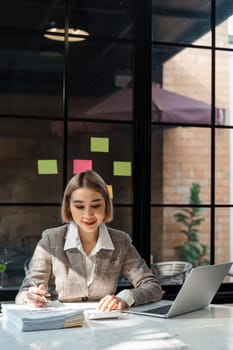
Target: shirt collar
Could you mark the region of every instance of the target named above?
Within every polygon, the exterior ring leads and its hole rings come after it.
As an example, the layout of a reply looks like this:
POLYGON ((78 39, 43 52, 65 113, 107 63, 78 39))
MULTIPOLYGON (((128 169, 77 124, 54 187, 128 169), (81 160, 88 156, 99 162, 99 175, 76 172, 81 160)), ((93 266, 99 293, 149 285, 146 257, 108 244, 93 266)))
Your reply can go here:
MULTIPOLYGON (((100 250, 102 249, 113 250, 115 249, 108 231, 106 224, 102 223, 99 228, 99 237, 95 246, 91 253, 91 255, 95 254, 100 250)), ((71 221, 68 227, 68 229, 65 243, 64 248, 64 250, 72 249, 73 248, 77 248, 82 250, 82 245, 80 239, 78 227, 74 221, 71 221)))
POLYGON ((72 249, 73 248, 77 248, 77 236, 78 228, 74 221, 71 221, 68 226, 68 228, 67 232, 66 239, 64 247, 64 250, 72 249))

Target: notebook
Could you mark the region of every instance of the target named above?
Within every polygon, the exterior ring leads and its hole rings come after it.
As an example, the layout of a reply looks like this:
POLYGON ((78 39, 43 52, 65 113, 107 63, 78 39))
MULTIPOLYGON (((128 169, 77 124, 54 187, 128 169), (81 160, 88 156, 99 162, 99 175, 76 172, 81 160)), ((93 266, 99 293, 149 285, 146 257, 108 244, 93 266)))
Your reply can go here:
POLYGON ((222 282, 226 274, 229 270, 232 265, 232 262, 219 264, 200 266, 192 269, 181 288, 174 301, 170 304, 158 307, 149 308, 148 304, 144 309, 136 310, 137 309, 128 310, 125 312, 158 317, 168 318, 194 311, 207 307, 210 303, 216 293, 222 282))

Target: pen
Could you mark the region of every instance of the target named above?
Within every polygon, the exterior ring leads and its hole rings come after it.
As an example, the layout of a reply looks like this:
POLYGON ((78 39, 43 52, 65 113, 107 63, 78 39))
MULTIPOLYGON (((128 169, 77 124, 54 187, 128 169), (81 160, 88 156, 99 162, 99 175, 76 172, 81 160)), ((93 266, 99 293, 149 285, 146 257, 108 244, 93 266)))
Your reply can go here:
MULTIPOLYGON (((29 280, 35 288, 39 289, 38 286, 34 280, 30 277, 29 276, 29 280)), ((46 297, 45 295, 43 296, 41 297, 44 298, 44 299, 47 303, 50 299, 50 295, 47 291, 48 295, 46 297)))

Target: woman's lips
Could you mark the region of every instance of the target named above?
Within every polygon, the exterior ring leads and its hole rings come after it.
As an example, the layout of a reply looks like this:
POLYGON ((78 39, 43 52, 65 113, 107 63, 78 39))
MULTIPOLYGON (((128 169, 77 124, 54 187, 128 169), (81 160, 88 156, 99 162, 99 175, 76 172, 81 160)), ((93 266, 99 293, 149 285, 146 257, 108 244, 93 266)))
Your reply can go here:
POLYGON ((86 225, 90 226, 96 223, 96 220, 92 221, 84 221, 83 219, 82 223, 86 225))

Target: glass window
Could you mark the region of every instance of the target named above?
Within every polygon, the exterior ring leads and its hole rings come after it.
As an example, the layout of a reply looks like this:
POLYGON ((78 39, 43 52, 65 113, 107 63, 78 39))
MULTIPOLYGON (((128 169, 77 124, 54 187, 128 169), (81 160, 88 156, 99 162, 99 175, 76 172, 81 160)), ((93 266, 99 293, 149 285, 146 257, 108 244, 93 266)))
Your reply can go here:
POLYGON ((39 240, 43 231, 47 228, 57 226, 61 224, 60 211, 60 206, 55 207, 45 206, 9 206, 5 205, 0 207, 1 220, 0 221, 0 262, 5 264, 6 268, 4 273, 1 279, 2 287, 6 288, 9 287, 16 290, 18 289, 25 275, 25 269, 30 258, 31 257, 36 244, 39 240))
POLYGON ((230 148, 231 150, 232 144, 233 130, 225 129, 216 130, 216 135, 215 140, 216 144, 215 149, 215 169, 216 167, 215 176, 215 200, 216 204, 233 204, 233 199, 231 195, 232 168, 231 164, 233 164, 232 162, 230 148))
POLYGON ((189 204, 189 197, 187 194, 193 183, 199 183, 201 187, 201 198, 203 203, 210 204, 210 130, 203 128, 179 127, 159 127, 153 126, 152 131, 152 146, 151 175, 152 179, 151 188, 151 198, 152 204, 189 204))
POLYGON ((62 101, 62 86, 64 66, 64 44, 57 45, 54 41, 46 39, 43 35, 43 31, 49 8, 48 3, 39 1, 31 2, 21 2, 7 1, 0 5, 1 18, 0 25, 0 37, 1 43, 0 54, 1 58, 0 63, 1 76, 0 85, 0 114, 23 116, 54 116, 58 117, 62 115, 63 110, 62 101))
MULTIPOLYGON (((158 41, 191 44, 210 31, 211 25, 211 9, 210 2, 196 1, 195 2, 191 1, 185 2, 181 0, 172 1, 168 0, 162 2, 158 0, 152 0, 152 37, 154 41, 158 41)), ((210 46, 211 40, 209 36, 206 43, 210 46)))
POLYGON ((77 46, 72 45, 70 51, 68 88, 69 94, 69 108, 68 112, 70 118, 86 118, 108 120, 132 120, 133 90, 133 48, 131 43, 121 43, 113 41, 107 41, 99 43, 98 41, 87 41, 83 45, 77 46))
POLYGON ((86 29, 89 33, 91 37, 102 37, 117 38, 129 39, 133 37, 134 33, 133 0, 117 1, 108 1, 87 1, 76 1, 70 2, 70 22, 72 27, 79 24, 81 28, 86 29))
POLYGON ((120 206, 116 205, 113 197, 114 211, 114 218, 112 222, 108 224, 110 227, 114 227, 127 233, 131 236, 132 240, 133 239, 132 222, 132 208, 127 206, 120 206))
POLYGON ((215 29, 216 33, 215 32, 216 38, 216 46, 219 47, 223 48, 227 48, 229 44, 229 34, 231 33, 232 29, 232 24, 233 6, 231 2, 224 1, 220 0, 215 0, 216 12, 216 27, 215 29))
POLYGON ((231 247, 232 175, 231 166, 232 103, 233 31, 228 20, 233 14, 233 5, 223 0, 216 0, 216 19, 211 12, 214 4, 209 1, 166 1, 151 0, 151 12, 148 3, 139 0, 113 1, 57 1, 52 3, 42 0, 32 2, 12 1, 2 2, 0 6, 0 116, 1 122, 0 139, 1 179, 0 200, 0 260, 5 255, 7 268, 4 274, 4 284, 9 287, 18 286, 25 273, 24 266, 25 259, 30 257, 35 242, 45 228, 61 224, 60 205, 65 184, 74 174, 82 170, 93 169, 100 173, 106 181, 112 194, 115 211, 114 220, 110 225, 129 233, 143 257, 150 262, 189 258, 180 255, 180 247, 184 247, 187 240, 182 220, 182 213, 198 215, 193 235, 198 234, 198 245, 205 250, 198 263, 214 263, 232 259, 231 247), (52 39, 48 30, 57 23, 59 30, 52 39), (64 36, 64 23, 69 24, 68 33, 64 36), (75 32, 77 26, 87 32, 75 32), (147 173, 152 175, 147 182, 147 173), (143 8, 143 16, 138 15, 143 8))
MULTIPOLYGON (((232 230, 232 207, 230 208, 216 208, 215 211, 215 257, 216 263, 223 263, 227 261, 232 261, 233 251, 233 247, 231 234, 232 230)), ((225 282, 229 282, 229 277, 228 280, 226 278, 225 282)), ((233 280, 231 277, 230 282, 233 282, 233 280)), ((231 272, 232 274, 232 270, 231 268, 231 272)))
POLYGON ((60 201, 62 189, 63 163, 62 155, 63 147, 63 141, 53 133, 51 121, 47 120, 28 119, 20 118, 1 118, 1 136, 0 140, 1 150, 1 172, 0 177, 2 186, 1 191, 0 202, 11 203, 33 203, 37 202, 44 203, 56 203, 60 201))
POLYGON ((216 109, 216 118, 223 119, 223 124, 221 125, 232 126, 233 124, 232 115, 231 98, 233 90, 233 83, 232 79, 233 67, 233 53, 231 48, 231 51, 224 51, 216 50, 215 55, 216 53, 215 61, 216 59, 216 68, 215 75, 216 73, 215 85, 216 95, 215 102, 216 106, 221 107, 216 109))
MULTIPOLYGON (((152 225, 151 242, 151 255, 152 263, 167 261, 185 261, 189 262, 194 266, 210 263, 210 212, 208 208, 200 207, 193 208, 188 206, 173 208, 175 207, 158 207, 160 206, 151 208, 152 225), (196 229, 194 233, 194 228, 196 229)), ((191 194, 191 188, 187 190, 186 197, 189 198, 191 194)))
POLYGON ((83 165, 91 168, 100 173, 107 183, 112 189, 114 203, 119 204, 132 204, 132 169, 133 165, 132 152, 132 127, 124 124, 102 123, 93 123, 70 121, 68 127, 69 136, 68 145, 68 177, 70 178, 74 173, 79 172, 83 165))
MULTIPOLYGON (((152 121, 168 123, 194 124, 202 124, 206 125, 211 123, 211 54, 210 50, 191 48, 177 49, 174 47, 153 45, 153 49, 152 72, 154 77, 152 87, 152 121), (162 80, 158 77, 162 74, 162 80)), ((216 110, 216 125, 224 122, 219 116, 220 112, 216 110)))

